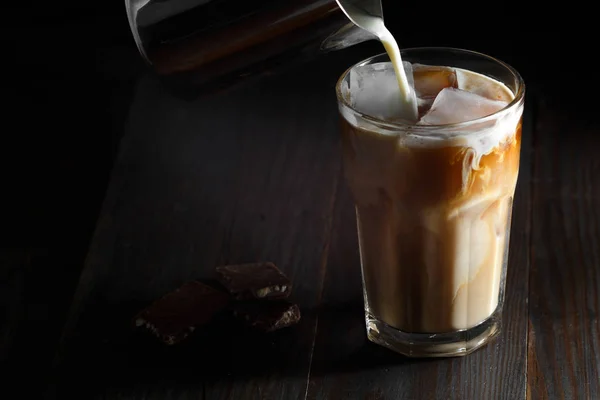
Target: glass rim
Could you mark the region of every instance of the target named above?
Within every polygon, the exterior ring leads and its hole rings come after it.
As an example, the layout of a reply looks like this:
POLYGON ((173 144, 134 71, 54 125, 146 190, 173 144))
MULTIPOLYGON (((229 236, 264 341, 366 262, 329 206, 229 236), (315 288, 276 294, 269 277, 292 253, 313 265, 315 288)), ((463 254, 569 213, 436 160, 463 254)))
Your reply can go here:
POLYGON ((444 124, 420 125, 404 122, 397 121, 391 122, 365 113, 358 110, 349 103, 342 93, 342 84, 350 72, 354 69, 372 63, 374 59, 385 57, 389 58, 386 52, 380 53, 358 62, 344 71, 336 83, 336 94, 338 103, 343 105, 362 118, 370 122, 387 129, 393 129, 417 131, 429 131, 443 129, 450 129, 466 127, 498 118, 506 114, 516 107, 523 101, 525 94, 525 83, 518 71, 508 64, 498 59, 479 52, 459 48, 447 47, 415 47, 411 48, 401 49, 401 54, 404 62, 404 57, 406 52, 431 51, 456 52, 470 55, 480 57, 497 64, 509 71, 517 81, 518 87, 513 100, 501 109, 489 115, 471 120, 456 123, 444 124))

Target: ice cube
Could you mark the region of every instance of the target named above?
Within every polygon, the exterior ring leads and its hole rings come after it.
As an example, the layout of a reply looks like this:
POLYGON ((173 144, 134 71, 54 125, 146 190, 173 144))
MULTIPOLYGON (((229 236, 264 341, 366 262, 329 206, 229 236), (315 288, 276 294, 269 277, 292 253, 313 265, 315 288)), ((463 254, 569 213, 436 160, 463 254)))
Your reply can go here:
POLYGON ((419 115, 424 115, 431 107, 436 97, 441 90, 447 87, 457 87, 457 78, 453 68, 437 66, 433 66, 416 63, 412 65, 415 84, 414 85, 417 98, 418 110, 419 115))
POLYGON ((418 124, 429 125, 438 125, 464 122, 480 118, 494 113, 505 107, 508 103, 504 101, 491 100, 477 94, 454 88, 444 88, 437 96, 431 108, 420 120, 418 124))
POLYGON ((508 102, 512 101, 514 97, 513 93, 506 86, 495 80, 486 76, 473 72, 456 69, 457 86, 459 89, 474 93, 492 100, 498 100, 508 102))
POLYGON ((403 65, 407 78, 410 87, 414 90, 414 71, 413 66, 410 62, 406 61, 403 61, 403 65))
MULTIPOLYGON (((351 102, 355 109, 362 113, 382 119, 392 121, 400 119, 409 119, 405 117, 413 113, 406 110, 406 102, 402 97, 394 71, 391 63, 386 62, 384 63, 377 63, 358 67, 351 71, 350 76, 350 84, 351 102)), ((410 85, 413 88, 413 77, 411 64, 407 62, 402 62, 410 85)))
POLYGON ((413 64, 413 72, 415 84, 414 85, 417 97, 422 99, 435 98, 442 89, 450 87, 457 88, 457 77, 453 68, 420 64, 413 64))

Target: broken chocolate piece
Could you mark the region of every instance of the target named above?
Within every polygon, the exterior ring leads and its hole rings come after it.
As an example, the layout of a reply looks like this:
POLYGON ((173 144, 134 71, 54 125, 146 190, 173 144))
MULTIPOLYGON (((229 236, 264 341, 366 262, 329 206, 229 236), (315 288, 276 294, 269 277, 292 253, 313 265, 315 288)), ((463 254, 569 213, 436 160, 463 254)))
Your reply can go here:
POLYGON ((216 268, 222 283, 236 299, 240 300, 270 298, 285 298, 289 296, 292 287, 289 279, 271 262, 257 263, 221 266, 216 268))
POLYGON ((135 318, 135 325, 139 327, 145 327, 166 344, 173 345, 185 339, 196 327, 207 323, 220 311, 226 307, 229 296, 225 293, 199 282, 194 281, 185 284, 176 290, 159 299, 138 314, 135 318))
POLYGON ((233 315, 249 326, 264 332, 271 332, 297 324, 301 317, 300 311, 297 305, 286 301, 270 301, 268 302, 255 300, 247 302, 237 302, 233 304, 233 315))

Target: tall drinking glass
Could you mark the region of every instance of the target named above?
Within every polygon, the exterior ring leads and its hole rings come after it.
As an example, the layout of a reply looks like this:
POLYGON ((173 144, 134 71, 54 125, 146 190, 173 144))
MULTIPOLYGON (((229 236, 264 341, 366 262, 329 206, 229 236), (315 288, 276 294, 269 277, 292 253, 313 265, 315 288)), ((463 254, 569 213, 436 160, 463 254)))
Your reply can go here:
MULTIPOLYGON (((465 355, 487 343, 500 332, 508 254, 512 206, 518 175, 525 87, 522 78, 512 67, 491 57, 471 51, 445 48, 420 48, 402 50, 403 60, 412 63, 415 85, 420 95, 419 103, 422 115, 434 100, 426 92, 431 85, 446 85, 481 95, 492 101, 505 101, 500 109, 490 115, 462 122, 439 124, 429 122, 413 124, 382 117, 381 99, 369 98, 380 74, 389 73, 389 58, 384 54, 367 59, 353 66, 342 75, 336 87, 341 123, 345 177, 355 203, 361 262, 367 336, 372 341, 408 356, 424 357, 465 355)), ((458 91, 450 88, 448 93, 455 95, 458 91)), ((383 89, 379 95, 388 96, 383 89)))

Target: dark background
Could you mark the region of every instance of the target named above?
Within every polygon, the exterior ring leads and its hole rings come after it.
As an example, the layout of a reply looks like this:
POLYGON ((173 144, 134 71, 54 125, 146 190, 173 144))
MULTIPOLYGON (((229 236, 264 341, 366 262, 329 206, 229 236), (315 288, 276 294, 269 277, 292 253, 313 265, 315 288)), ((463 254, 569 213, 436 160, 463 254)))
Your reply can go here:
MULTIPOLYGON (((27 398, 43 388, 45 376, 50 366, 100 208, 123 128, 136 79, 146 70, 131 37, 122 0, 69 5, 43 4, 4 9, 2 29, 3 122, 1 151, 2 179, 0 218, 0 362, 9 386, 15 377, 26 376, 29 383, 18 398, 27 398)), ((593 44, 594 26, 589 20, 590 11, 572 4, 562 10, 536 10, 530 14, 512 4, 505 4, 492 8, 401 4, 387 0, 384 4, 387 25, 403 47, 427 45, 462 47, 486 53, 508 62, 521 72, 528 84, 566 107, 571 107, 587 109, 599 82, 593 44)))

